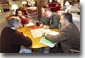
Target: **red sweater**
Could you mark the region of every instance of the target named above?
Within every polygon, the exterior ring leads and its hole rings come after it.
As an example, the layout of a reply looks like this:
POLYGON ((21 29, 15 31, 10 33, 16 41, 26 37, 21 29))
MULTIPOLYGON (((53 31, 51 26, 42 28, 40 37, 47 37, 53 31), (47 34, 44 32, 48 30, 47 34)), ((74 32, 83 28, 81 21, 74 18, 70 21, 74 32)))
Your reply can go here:
POLYGON ((22 26, 24 24, 28 24, 29 22, 29 20, 27 19, 23 19, 25 18, 20 17, 22 26))

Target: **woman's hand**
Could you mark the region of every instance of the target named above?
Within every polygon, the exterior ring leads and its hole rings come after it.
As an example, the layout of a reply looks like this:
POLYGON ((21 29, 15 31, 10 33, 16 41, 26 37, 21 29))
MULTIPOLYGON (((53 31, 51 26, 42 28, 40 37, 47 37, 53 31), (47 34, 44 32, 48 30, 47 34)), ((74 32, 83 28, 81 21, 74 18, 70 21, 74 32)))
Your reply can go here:
POLYGON ((20 16, 24 19, 26 19, 26 17, 24 16, 20 16))

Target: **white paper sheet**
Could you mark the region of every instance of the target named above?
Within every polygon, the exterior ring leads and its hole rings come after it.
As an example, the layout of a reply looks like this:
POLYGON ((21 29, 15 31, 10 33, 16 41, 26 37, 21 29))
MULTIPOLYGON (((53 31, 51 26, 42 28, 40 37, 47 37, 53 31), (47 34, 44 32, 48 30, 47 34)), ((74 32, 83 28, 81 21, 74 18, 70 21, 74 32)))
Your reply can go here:
POLYGON ((30 24, 26 24, 26 26, 34 26, 34 24, 32 23, 28 23, 30 24))
POLYGON ((49 29, 39 28, 37 29, 35 29, 31 30, 31 32, 34 38, 35 37, 40 37, 44 35, 45 34, 56 35, 60 33, 58 32, 56 32, 49 29))
POLYGON ((42 28, 38 28, 40 29, 35 29, 31 30, 31 32, 34 38, 35 37, 40 37, 45 33, 43 31, 45 30, 42 28))
POLYGON ((47 30, 44 30, 45 34, 56 35, 60 34, 58 33, 60 32, 56 32, 49 29, 45 29, 47 30))

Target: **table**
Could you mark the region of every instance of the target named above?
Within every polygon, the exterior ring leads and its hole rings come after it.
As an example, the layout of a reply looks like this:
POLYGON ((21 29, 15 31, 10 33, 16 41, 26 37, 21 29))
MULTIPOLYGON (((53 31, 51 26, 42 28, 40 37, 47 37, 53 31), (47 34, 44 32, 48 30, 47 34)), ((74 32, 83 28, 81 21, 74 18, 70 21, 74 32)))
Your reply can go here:
MULTIPOLYGON (((32 41, 32 45, 31 48, 37 48, 48 47, 48 46, 41 43, 40 44, 40 39, 43 37, 38 37, 34 38, 32 35, 30 30, 40 28, 39 26, 35 27, 37 26, 33 26, 31 27, 23 27, 18 29, 17 31, 22 32, 25 36, 29 37, 32 41)), ((56 29, 52 29, 51 30, 59 32, 58 31, 60 30, 56 29)))

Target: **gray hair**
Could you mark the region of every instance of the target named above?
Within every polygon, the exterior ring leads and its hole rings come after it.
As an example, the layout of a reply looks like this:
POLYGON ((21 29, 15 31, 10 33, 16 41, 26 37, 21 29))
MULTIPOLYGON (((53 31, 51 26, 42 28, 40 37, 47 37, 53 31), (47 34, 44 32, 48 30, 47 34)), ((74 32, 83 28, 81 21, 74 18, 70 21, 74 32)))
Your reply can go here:
POLYGON ((8 22, 8 26, 10 27, 14 27, 14 23, 18 24, 17 23, 20 21, 15 18, 10 18, 10 20, 8 22))

